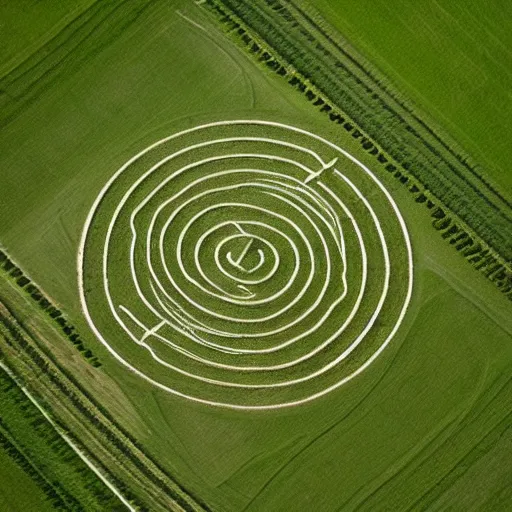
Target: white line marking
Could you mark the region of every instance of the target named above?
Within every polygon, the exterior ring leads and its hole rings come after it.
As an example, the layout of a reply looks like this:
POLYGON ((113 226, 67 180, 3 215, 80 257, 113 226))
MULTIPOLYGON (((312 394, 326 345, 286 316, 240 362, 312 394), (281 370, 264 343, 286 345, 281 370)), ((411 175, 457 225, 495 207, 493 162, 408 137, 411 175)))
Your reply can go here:
POLYGON ((56 431, 81 459, 97 476, 116 497, 132 512, 136 512, 136 510, 130 503, 121 493, 83 453, 75 444, 60 428, 57 424, 41 406, 24 385, 21 384, 11 370, 4 364, 0 361, 0 366, 17 384, 22 391, 36 407, 56 431))
POLYGON ((247 234, 240 225, 240 224, 236 222, 232 222, 233 225, 239 230, 241 234, 247 234))
POLYGON ((338 160, 338 158, 336 157, 328 163, 323 165, 321 169, 317 172, 308 176, 303 183, 307 184, 311 181, 319 177, 325 171, 331 168, 335 165, 338 160))
POLYGON ((119 305, 119 309, 129 316, 135 323, 145 331, 149 330, 147 326, 142 323, 129 309, 122 305, 119 305))
POLYGON ((251 238, 243 249, 241 253, 237 259, 233 261, 233 259, 230 252, 227 253, 227 258, 233 266, 234 266, 243 271, 245 271, 245 268, 240 264, 241 262, 244 258, 252 245, 255 239, 251 238))
POLYGON ((146 338, 153 335, 157 333, 158 330, 162 327, 168 323, 164 320, 161 321, 161 322, 156 325, 151 329, 146 331, 142 337, 139 342, 139 344, 142 344, 146 338))
MULTIPOLYGON (((346 383, 366 369, 382 352, 396 333, 405 315, 412 294, 413 274, 413 268, 412 251, 409 238, 405 224, 396 204, 389 193, 371 171, 348 153, 332 143, 321 137, 301 129, 274 122, 254 120, 241 121, 226 121, 206 124, 177 133, 159 141, 136 155, 115 173, 100 193, 88 215, 82 234, 78 257, 78 268, 80 297, 84 313, 94 332, 116 359, 121 362, 133 372, 160 388, 176 395, 206 404, 226 407, 234 409, 272 409, 299 405, 323 396, 346 383), (153 379, 136 368, 125 360, 109 345, 95 325, 88 310, 83 283, 83 269, 85 245, 87 240, 87 234, 95 213, 101 201, 114 182, 125 169, 138 159, 153 149, 166 142, 193 132, 211 128, 232 125, 245 125, 273 127, 287 130, 310 137, 327 145, 332 149, 339 152, 362 169, 365 174, 372 180, 383 193, 394 211, 403 233, 408 263, 408 276, 406 296, 397 320, 388 336, 374 353, 357 369, 337 382, 307 397, 282 403, 275 403, 256 405, 250 405, 235 403, 226 403, 205 399, 180 392, 153 379)), ((202 163, 213 162, 215 159, 238 158, 260 158, 290 163, 297 168, 302 168, 308 175, 306 179, 308 182, 317 177, 325 170, 335 165, 336 159, 325 165, 317 154, 310 150, 285 141, 260 137, 232 137, 192 145, 165 158, 142 176, 133 184, 117 207, 108 229, 104 252, 103 267, 106 295, 112 309, 112 313, 120 325, 124 325, 112 304, 109 291, 108 270, 108 252, 109 242, 116 219, 121 209, 129 196, 147 177, 165 163, 178 156, 202 147, 231 142, 250 141, 267 143, 297 150, 309 155, 319 162, 324 167, 318 172, 314 172, 298 162, 272 155, 250 154, 235 154, 203 160, 202 163)), ((351 352, 364 337, 376 319, 386 297, 389 285, 390 269, 390 262, 384 235, 378 219, 366 198, 360 193, 353 183, 339 171, 335 169, 335 175, 339 177, 353 190, 372 217, 376 229, 382 244, 384 260, 385 280, 382 293, 377 307, 369 323, 359 336, 340 357, 330 363, 329 367, 332 367, 351 352)), ((292 187, 287 184, 279 186, 275 183, 276 191, 268 193, 281 201, 288 201, 289 207, 297 209, 297 214, 306 215, 306 209, 312 206, 306 201, 315 201, 317 205, 321 205, 315 197, 316 192, 310 190, 310 195, 308 200, 296 194, 303 194, 298 183, 295 187, 297 192, 293 192, 295 196, 293 201, 286 199, 285 194, 292 194, 292 187), (287 192, 282 192, 284 186, 287 192)), ((132 216, 132 231, 133 235, 131 257, 131 271, 139 297, 150 310, 159 314, 147 300, 137 282, 133 256, 134 246, 137 236, 133 220, 138 211, 149 201, 154 194, 169 181, 188 169, 200 164, 201 162, 197 162, 191 165, 186 166, 163 181, 139 206, 132 216)), ((360 244, 363 267, 363 283, 357 301, 359 304, 364 294, 366 276, 366 254, 361 234, 353 216, 336 195, 320 182, 320 186, 342 210, 351 221, 360 244)), ((228 382, 221 382, 195 375, 173 366, 160 359, 154 350, 144 344, 155 360, 175 371, 196 379, 221 385, 239 387, 268 387, 265 385, 245 385, 228 382)), ((286 367, 299 361, 304 360, 325 347, 331 340, 327 340, 311 353, 304 356, 300 359, 285 364, 262 367, 237 367, 204 360, 208 364, 221 368, 251 371, 260 370, 267 370, 286 367)), ((205 332, 216 332, 192 317, 184 310, 179 311, 188 317, 179 321, 181 325, 171 324, 177 331, 184 333, 182 325, 192 325, 196 328, 205 332)), ((293 383, 309 379, 328 370, 326 366, 315 373, 294 381, 279 382, 270 384, 269 387, 289 386, 293 383)), ((166 290, 161 287, 152 267, 150 251, 148 253, 148 267, 161 293, 166 294, 166 290)), ((152 238, 151 234, 158 214, 166 205, 162 205, 153 218, 146 240, 147 248, 152 238)), ((331 217, 330 210, 326 210, 323 222, 327 222, 327 218, 332 218, 336 227, 340 225, 335 216, 331 217)), ((176 346, 176 349, 194 359, 203 361, 199 356, 190 353, 176 346)), ((167 226, 160 235, 160 248, 162 254, 162 246, 167 226)), ((275 175, 280 181, 284 179, 282 175, 267 171, 268 176, 275 175)), ((155 332, 155 336, 165 343, 172 343, 155 332)), ((216 350, 223 351, 235 350, 219 345, 216 350)), ((344 246, 343 237, 336 243, 341 250, 344 246)), ((231 222, 241 233, 245 233, 239 224, 231 222)), ((187 272, 180 259, 179 261, 180 272, 187 272)), ((162 258, 164 271, 168 271, 165 261, 165 254, 162 258)), ((184 232, 181 231, 179 240, 179 244, 183 243, 184 232)), ((174 304, 173 308, 177 307, 172 297, 166 296, 170 302, 174 304)), ((265 215, 273 213, 266 209, 260 209, 265 215)), ((297 225, 294 229, 298 234, 302 232, 301 228, 297 225)), ((237 334, 225 332, 223 336, 229 337, 237 334)), ((336 306, 331 305, 325 319, 336 306)), ((199 266, 199 257, 196 251, 195 262, 199 266)), ((207 346, 214 346, 212 342, 202 341, 207 346)), ((199 211, 199 216, 208 214, 206 208, 203 213, 199 211)), ((201 309, 201 305, 192 301, 193 305, 201 309)), ((246 172, 258 172, 262 174, 266 171, 256 170, 246 172)), ((188 282, 193 282, 192 276, 187 276, 188 282)), ((350 322, 353 315, 346 320, 345 325, 350 322)), ((195 200, 200 200, 200 196, 196 193, 195 200)), ((263 320, 269 320, 271 315, 267 315, 263 320)), ((191 187, 186 187, 179 193, 185 193, 186 189, 191 187)), ((238 203, 233 203, 232 207, 239 207, 238 203)), ((258 186, 256 182, 252 182, 252 187, 258 186)), ((308 222, 312 222, 313 217, 309 216, 308 222)), ((323 235, 319 230, 318 235, 323 239, 323 235)), ((311 263, 314 263, 314 258, 310 256, 311 263)), ((244 353, 243 349, 234 353, 244 353)), ((228 171, 216 175, 228 174, 228 171)), ((330 260, 327 253, 327 265, 330 260)), ((272 228, 268 223, 267 226, 268 230, 272 228)), ((276 347, 265 350, 273 351, 276 347)), ((311 311, 315 308, 311 307, 307 311, 311 311)), ((247 349, 247 353, 255 352, 247 349)), ((314 229, 316 225, 312 223, 311 225, 314 229)), ((327 250, 327 243, 323 249, 327 250)), ((197 252, 200 245, 196 245, 197 252)), ((127 328, 127 335, 131 334, 127 328)), ((172 275, 168 276, 172 281, 172 275)), ((226 295, 225 300, 230 299, 226 295)), ((300 339, 301 335, 294 339, 300 339)), ((248 206, 254 207, 254 205, 243 205, 248 206)), ((210 289, 205 291, 211 293, 210 289)), ((260 181, 260 186, 264 183, 260 181)), ((180 249, 178 254, 182 254, 180 249)), ((335 335, 339 335, 339 330, 335 335)), ((197 183, 203 180, 199 179, 197 183)), ((231 187, 223 187, 227 189, 231 187)))

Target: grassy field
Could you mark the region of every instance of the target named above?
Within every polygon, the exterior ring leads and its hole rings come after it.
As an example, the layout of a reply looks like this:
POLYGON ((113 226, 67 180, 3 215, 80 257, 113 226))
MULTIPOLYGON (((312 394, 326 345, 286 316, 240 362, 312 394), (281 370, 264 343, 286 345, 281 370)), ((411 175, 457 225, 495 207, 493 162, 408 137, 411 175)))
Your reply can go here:
MULTIPOLYGON (((2 415, 0 425, 0 434, 2 438, 2 448, 12 457, 13 461, 20 461, 20 467, 47 493, 47 499, 55 509, 124 510, 124 506, 87 466, 46 419, 3 368, 0 368, 0 401, 2 405, 2 415)), ((23 510, 21 504, 14 509, 23 510)))
POLYGON ((19 510, 49 512, 54 510, 46 495, 35 483, 4 451, 0 450, 0 479, 2 492, 0 496, 0 510, 11 511, 19 510))
POLYGON ((42 5, 30 0, 24 0, 14 3, 3 2, 1 7, 2 11, 0 42, 1 53, 0 70, 0 77, 6 74, 46 43, 89 6, 94 2, 90 0, 69 0, 60 2, 49 9, 42 5), (23 23, 19 23, 22 16, 23 23))
MULTIPOLYGON (((120 7, 119 29, 111 34, 93 30, 60 58, 42 87, 30 88, 30 72, 26 77, 31 101, 9 103, 11 116, 0 130, 1 191, 0 196, 0 242, 51 298, 66 311, 104 365, 94 371, 81 357, 73 357, 67 340, 48 335, 48 346, 85 387, 183 484, 216 511, 325 510, 436 508, 464 509, 476 503, 482 509, 497 511, 510 509, 510 431, 512 348, 511 306, 485 278, 474 271, 432 228, 429 213, 418 207, 407 191, 382 170, 378 176, 400 206, 412 238, 415 269, 415 288, 409 311, 397 336, 371 368, 339 390, 311 404, 277 412, 237 412, 210 407, 174 397, 144 382, 115 361, 94 337, 80 311, 76 264, 80 235, 89 209, 104 185, 121 165, 148 145, 178 131, 201 123, 227 119, 262 119, 293 124, 332 140, 371 167, 374 161, 349 134, 343 135, 285 82, 256 65, 223 34, 204 11, 187 0, 146 3, 127 0, 120 7)), ((38 62, 45 53, 44 43, 65 24, 72 11, 63 8, 37 37, 20 27, 0 70, 12 69, 21 49, 32 43, 38 62)), ((18 19, 11 5, 11 19, 18 19)), ((464 143, 455 130, 452 135, 464 143)))
POLYGON ((505 194, 512 188, 512 175, 508 159, 508 135, 512 130, 512 98, 510 92, 512 62, 510 25, 504 22, 512 16, 511 6, 508 2, 456 1, 441 0, 412 3, 401 0, 387 2, 383 0, 342 3, 325 0, 308 0, 318 11, 399 88, 401 92, 462 145, 483 168, 486 177, 497 184, 505 194))

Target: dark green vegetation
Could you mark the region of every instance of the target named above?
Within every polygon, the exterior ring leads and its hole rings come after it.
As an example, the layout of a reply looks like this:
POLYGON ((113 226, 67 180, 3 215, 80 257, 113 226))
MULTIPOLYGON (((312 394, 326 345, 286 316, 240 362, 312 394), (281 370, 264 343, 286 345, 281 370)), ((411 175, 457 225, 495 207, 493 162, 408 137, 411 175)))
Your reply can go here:
MULTIPOLYGON (((508 244, 510 240, 508 229, 512 225, 511 204, 479 175, 475 169, 468 166, 468 158, 453 153, 443 140, 412 110, 399 100, 396 112, 379 100, 383 109, 396 115, 407 131, 415 136, 420 144, 420 134, 405 122, 410 117, 416 121, 443 146, 458 158, 459 162, 481 181, 482 186, 499 199, 504 209, 501 214, 504 224, 497 223, 492 210, 496 209, 478 187, 466 180, 470 189, 488 203, 488 209, 483 208, 464 196, 466 188, 460 184, 453 185, 462 174, 452 165, 443 168, 434 163, 429 167, 423 166, 424 174, 416 172, 419 164, 411 158, 404 162, 404 143, 409 151, 416 152, 413 143, 394 129, 403 142, 397 145, 385 137, 383 126, 372 118, 373 110, 360 108, 353 110, 347 98, 346 80, 339 79, 337 85, 342 96, 336 97, 323 92, 327 86, 310 74, 311 70, 320 68, 295 59, 299 53, 294 46, 284 51, 278 44, 280 40, 286 46, 285 38, 290 35, 284 29, 281 37, 258 33, 258 23, 252 32, 253 18, 247 13, 253 13, 256 5, 244 6, 242 1, 234 7, 227 2, 232 11, 227 11, 220 1, 208 0, 206 4, 237 41, 242 44, 249 53, 304 95, 306 99, 332 122, 338 125, 360 143, 363 149, 375 157, 375 162, 390 173, 414 195, 416 203, 425 205, 432 213, 432 226, 478 270, 484 273, 512 301, 512 272, 508 244), (472 209, 490 216, 491 221, 485 229, 470 214, 472 209), (369 130, 364 115, 370 112, 369 130), (251 20, 248 24, 243 20, 244 13, 251 20), (451 185, 447 185, 446 179, 455 180, 451 185), (407 111, 401 114, 397 113, 400 107, 407 111), (308 70, 301 73, 301 65, 308 70)), ((328 50, 321 42, 316 42, 316 48, 325 56, 334 58, 333 52, 339 51, 344 62, 337 60, 335 66, 349 72, 352 64, 372 77, 366 70, 368 65, 363 66, 346 46, 341 46, 329 34, 331 29, 326 29, 324 20, 317 22, 301 9, 296 7, 298 17, 317 35, 326 39, 323 44, 333 44, 335 49, 328 50)), ((274 20, 273 12, 277 11, 295 29, 310 42, 315 41, 313 34, 307 32, 307 27, 299 26, 292 12, 276 1, 266 1, 273 8, 266 14, 274 20)), ((378 95, 361 79, 353 75, 355 93, 372 94, 372 100, 380 99, 378 95)), ((396 92, 390 93, 384 78, 380 78, 373 84, 380 88, 383 95, 391 94, 390 102, 400 96, 396 92)), ((440 148, 425 141, 425 147, 436 156, 440 156, 440 148)), ((260 30, 268 24, 268 20, 260 13, 260 30)), ((396 127, 396 123, 390 122, 390 127, 396 127)), ((414 158, 420 158, 420 152, 414 158)))
POLYGON ((50 512, 53 508, 51 502, 45 492, 23 468, 9 455, 5 449, 0 449, 0 481, 2 481, 0 499, 0 510, 12 511, 17 509, 26 510, 39 510, 42 512, 50 512))
MULTIPOLYGON (((53 78, 30 92, 28 102, 10 92, 16 104, 9 107, 10 117, 0 131, 0 239, 12 257, 54 305, 66 313, 103 365, 99 370, 87 363, 58 328, 11 278, 0 280, 3 297, 26 327, 39 334, 38 354, 51 354, 56 375, 93 398, 92 415, 112 422, 142 448, 138 456, 148 456, 214 511, 323 510, 436 509, 508 511, 512 502, 510 411, 512 407, 512 324, 509 301, 432 229, 432 213, 442 204, 430 197, 417 205, 422 190, 412 193, 394 174, 383 165, 353 135, 356 125, 349 132, 305 100, 305 93, 293 92, 290 84, 265 65, 257 65, 220 31, 208 11, 188 1, 98 2, 107 12, 115 4, 130 23, 111 37, 101 30, 92 30, 77 46, 69 36, 69 57, 54 61, 46 70, 53 78), (160 392, 129 373, 115 361, 96 340, 81 317, 76 281, 76 257, 79 235, 89 209, 104 184, 121 165, 147 145, 181 129, 209 121, 232 118, 264 118, 294 124, 320 134, 346 148, 376 172, 399 203, 412 236, 415 259, 415 295, 404 326, 380 359, 357 379, 330 396, 305 407, 265 414, 242 414, 195 405, 160 392), (177 9, 201 28, 181 18, 177 9)), ((32 359, 0 340, 1 345, 32 392, 87 446, 87 452, 113 471, 121 471, 120 479, 134 495, 168 500, 153 510, 167 510, 171 501, 161 488, 151 487, 151 497, 144 494, 147 486, 106 452, 103 434, 97 434, 72 403, 66 401, 32 359)), ((4 2, 0 9, 9 9, 9 46, 0 43, 3 77, 30 56, 39 63, 48 54, 46 45, 81 14, 53 6, 51 15, 41 16, 42 2, 4 2)), ((113 11, 100 24, 115 27, 118 19, 113 11)), ((388 2, 390 11, 401 11, 403 2, 388 2)), ((505 21, 496 19, 496 30, 504 31, 505 21)), ((505 145, 510 138, 509 132, 500 135, 505 145)))
POLYGON ((77 349, 89 362, 94 367, 99 368, 102 364, 88 347, 84 343, 78 332, 76 332, 75 328, 63 314, 61 310, 54 306, 32 282, 30 278, 10 259, 4 251, 0 249, 0 272, 4 271, 7 277, 11 279, 30 296, 33 301, 38 304, 42 311, 43 311, 58 324, 64 333, 77 349))
POLYGON ((17 384, 4 370, 0 368, 0 401, 2 405, 0 420, 0 446, 37 485, 43 490, 52 506, 56 510, 71 510, 75 511, 92 510, 111 510, 119 511, 127 509, 85 464, 22 391, 17 384))
MULTIPOLYGON (((0 333, 5 344, 0 354, 16 373, 23 375, 27 366, 37 370, 37 387, 30 391, 44 406, 51 409, 60 427, 95 465, 138 510, 152 510, 157 508, 185 510, 189 512, 207 509, 199 504, 152 460, 145 454, 137 441, 130 437, 75 379, 59 365, 45 347, 47 340, 39 330, 45 327, 38 319, 20 321, 6 303, 21 299, 7 287, 7 300, 2 295, 0 306, 0 333), (93 434, 93 446, 84 444, 84 437, 93 434)), ((101 511, 104 506, 111 507, 110 503, 102 503, 104 493, 112 500, 111 494, 90 470, 83 471, 84 464, 55 430, 16 385, 14 381, 5 373, 6 390, 24 399, 20 412, 31 410, 35 419, 29 414, 25 419, 28 423, 23 424, 20 418, 13 417, 11 431, 8 415, 3 426, 6 430, 6 442, 4 447, 40 485, 45 484, 44 489, 56 505, 77 510, 88 510, 95 505, 88 502, 81 505, 80 485, 90 490, 100 502, 101 511), (45 443, 63 458, 56 460, 56 468, 42 463, 52 461, 41 443, 45 443), (60 482, 67 482, 75 484, 70 489, 60 488, 60 482), (34 429, 41 434, 40 438, 32 440, 34 429), (80 471, 75 470, 74 464, 79 466, 80 471), (83 472, 88 477, 81 478, 83 472), (49 482, 54 486, 48 489, 49 482), (32 455, 27 458, 26 451, 32 455)), ((2 397, 2 408, 17 401, 8 394, 2 397)), ((116 504, 114 509, 126 509, 124 505, 116 504)), ((59 337, 58 331, 52 335, 59 337)))
MULTIPOLYGON (((334 105, 350 116, 364 132, 386 150, 403 169, 416 178, 436 197, 469 225, 506 261, 512 258, 512 217, 511 204, 481 176, 480 172, 459 149, 448 146, 439 135, 370 71, 360 61, 356 53, 347 49, 322 22, 314 19, 293 2, 273 0, 250 2, 242 0, 226 0, 220 3, 225 5, 246 24, 282 58, 286 64, 292 66, 302 78, 312 84, 334 105)), ((214 5, 217 0, 209 0, 209 4, 214 5)))

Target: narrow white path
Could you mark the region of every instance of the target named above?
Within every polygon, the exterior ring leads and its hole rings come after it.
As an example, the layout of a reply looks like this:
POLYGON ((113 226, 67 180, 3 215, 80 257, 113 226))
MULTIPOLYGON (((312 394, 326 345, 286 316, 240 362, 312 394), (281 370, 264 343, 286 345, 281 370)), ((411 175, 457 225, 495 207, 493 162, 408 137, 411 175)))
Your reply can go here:
POLYGON ((136 512, 136 510, 122 494, 84 454, 64 432, 60 428, 43 408, 39 404, 25 386, 21 384, 13 373, 5 364, 0 361, 0 368, 6 372, 17 384, 22 391, 37 408, 51 425, 80 458, 98 477, 109 489, 113 494, 117 496, 122 503, 132 512, 136 512))
POLYGON ((176 133, 141 151, 116 172, 100 193, 87 217, 78 254, 79 291, 84 314, 94 332, 114 357, 130 370, 154 385, 171 393, 205 404, 240 409, 269 409, 299 405, 320 397, 338 388, 361 373, 382 353, 397 331, 406 313, 412 293, 413 279, 412 249, 405 223, 393 198, 374 174, 354 157, 326 139, 302 129, 274 122, 255 120, 237 120, 210 123, 176 133), (277 389, 305 382, 331 371, 351 354, 372 330, 388 298, 393 270, 384 230, 370 202, 351 179, 342 172, 344 157, 359 167, 366 179, 370 178, 380 195, 390 205, 402 234, 408 269, 403 304, 388 335, 370 356, 356 370, 318 392, 299 399, 258 405, 215 401, 184 393, 155 380, 130 363, 109 344, 95 324, 88 309, 83 280, 84 254, 90 228, 102 200, 122 173, 144 155, 168 142, 193 133, 213 131, 216 127, 238 127, 242 134, 244 125, 252 128, 272 128, 283 132, 283 138, 264 136, 209 137, 165 155, 135 180, 119 200, 108 226, 103 251, 104 293, 113 317, 131 339, 145 349, 154 360, 174 374, 215 386, 252 389, 277 389), (300 377, 255 384, 213 379, 190 371, 160 357, 158 342, 195 362, 225 371, 246 372, 273 372, 301 364, 318 354, 339 338, 359 313, 367 288, 368 257, 363 234, 354 215, 338 195, 323 180, 325 173, 338 178, 364 211, 381 245, 381 291, 374 309, 364 322, 360 331, 343 350, 320 368, 300 377), (182 157, 207 150, 213 155, 187 164, 165 175, 132 210, 130 225, 129 271, 137 299, 157 320, 148 328, 114 298, 109 278, 111 240, 120 215, 138 189, 152 176, 182 157), (233 357, 279 352, 304 339, 315 337, 316 345, 306 353, 280 364, 250 365, 221 363, 180 346, 179 336, 197 346, 233 357), (332 315, 343 303, 355 276, 348 283, 344 233, 348 228, 359 244, 361 273, 357 278, 360 286, 351 292, 351 310, 335 330, 325 329, 332 315), (265 146, 274 149, 273 153, 224 153, 230 143, 265 146), (310 148, 291 142, 293 134, 322 143, 331 160, 326 160, 310 148), (221 238, 212 254, 215 267, 202 268, 202 247, 209 247, 217 235, 221 238), (228 170, 196 174, 196 178, 187 182, 186 175, 216 163, 229 164, 228 170), (169 184, 178 183, 184 176, 186 184, 155 206, 155 202, 169 184), (142 338, 135 336, 118 312, 123 311, 144 330, 142 338), (273 163, 292 166, 302 178, 267 169, 273 163), (219 339, 235 341, 241 337, 257 346, 246 348, 219 343, 219 339), (283 285, 270 295, 268 285, 278 268, 283 285), (139 234, 141 216, 151 206, 153 210, 146 232, 139 234), (198 228, 219 217, 226 220, 214 224, 194 241, 198 228), (284 265, 281 252, 286 246, 293 257, 294 265, 284 265), (237 237, 245 241, 235 251, 222 248, 237 237), (278 248, 262 236, 265 231, 271 239, 277 235, 286 243, 278 248), (281 341, 273 346, 259 347, 267 338, 271 340, 279 334, 281 341), (288 310, 296 312, 284 325, 278 323, 288 310), (259 168, 245 166, 244 161, 261 161, 259 168), (182 220, 189 210, 195 212, 184 225, 182 220), (295 284, 300 276, 306 277, 299 290, 295 284), (273 304, 286 299, 283 306, 273 311, 273 304), (303 164, 306 160, 319 162, 312 168, 303 164), (183 255, 193 247, 193 258, 183 255), (249 316, 240 315, 247 308, 252 308, 249 316), (146 252, 145 262, 140 258, 141 250, 146 252), (283 341, 282 332, 291 334, 283 341), (226 330, 227 321, 234 329, 226 330), (152 249, 157 240, 158 252, 152 249), (150 275, 149 288, 145 275, 150 275), (225 185, 227 179, 236 181, 225 185))

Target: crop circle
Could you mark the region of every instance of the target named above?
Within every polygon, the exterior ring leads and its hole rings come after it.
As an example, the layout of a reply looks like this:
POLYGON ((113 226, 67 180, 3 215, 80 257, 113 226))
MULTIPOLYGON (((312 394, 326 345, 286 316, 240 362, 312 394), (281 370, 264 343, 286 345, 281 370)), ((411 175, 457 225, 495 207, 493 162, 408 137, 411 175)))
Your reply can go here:
POLYGON ((338 146, 303 129, 267 121, 244 120, 210 123, 176 133, 143 150, 119 169, 101 191, 86 220, 78 260, 79 286, 83 311, 94 333, 113 355, 131 371, 170 393, 207 404, 242 409, 263 409, 297 405, 318 398, 348 382, 368 367, 389 343, 404 318, 412 292, 412 251, 405 223, 392 197, 371 171, 338 146))

